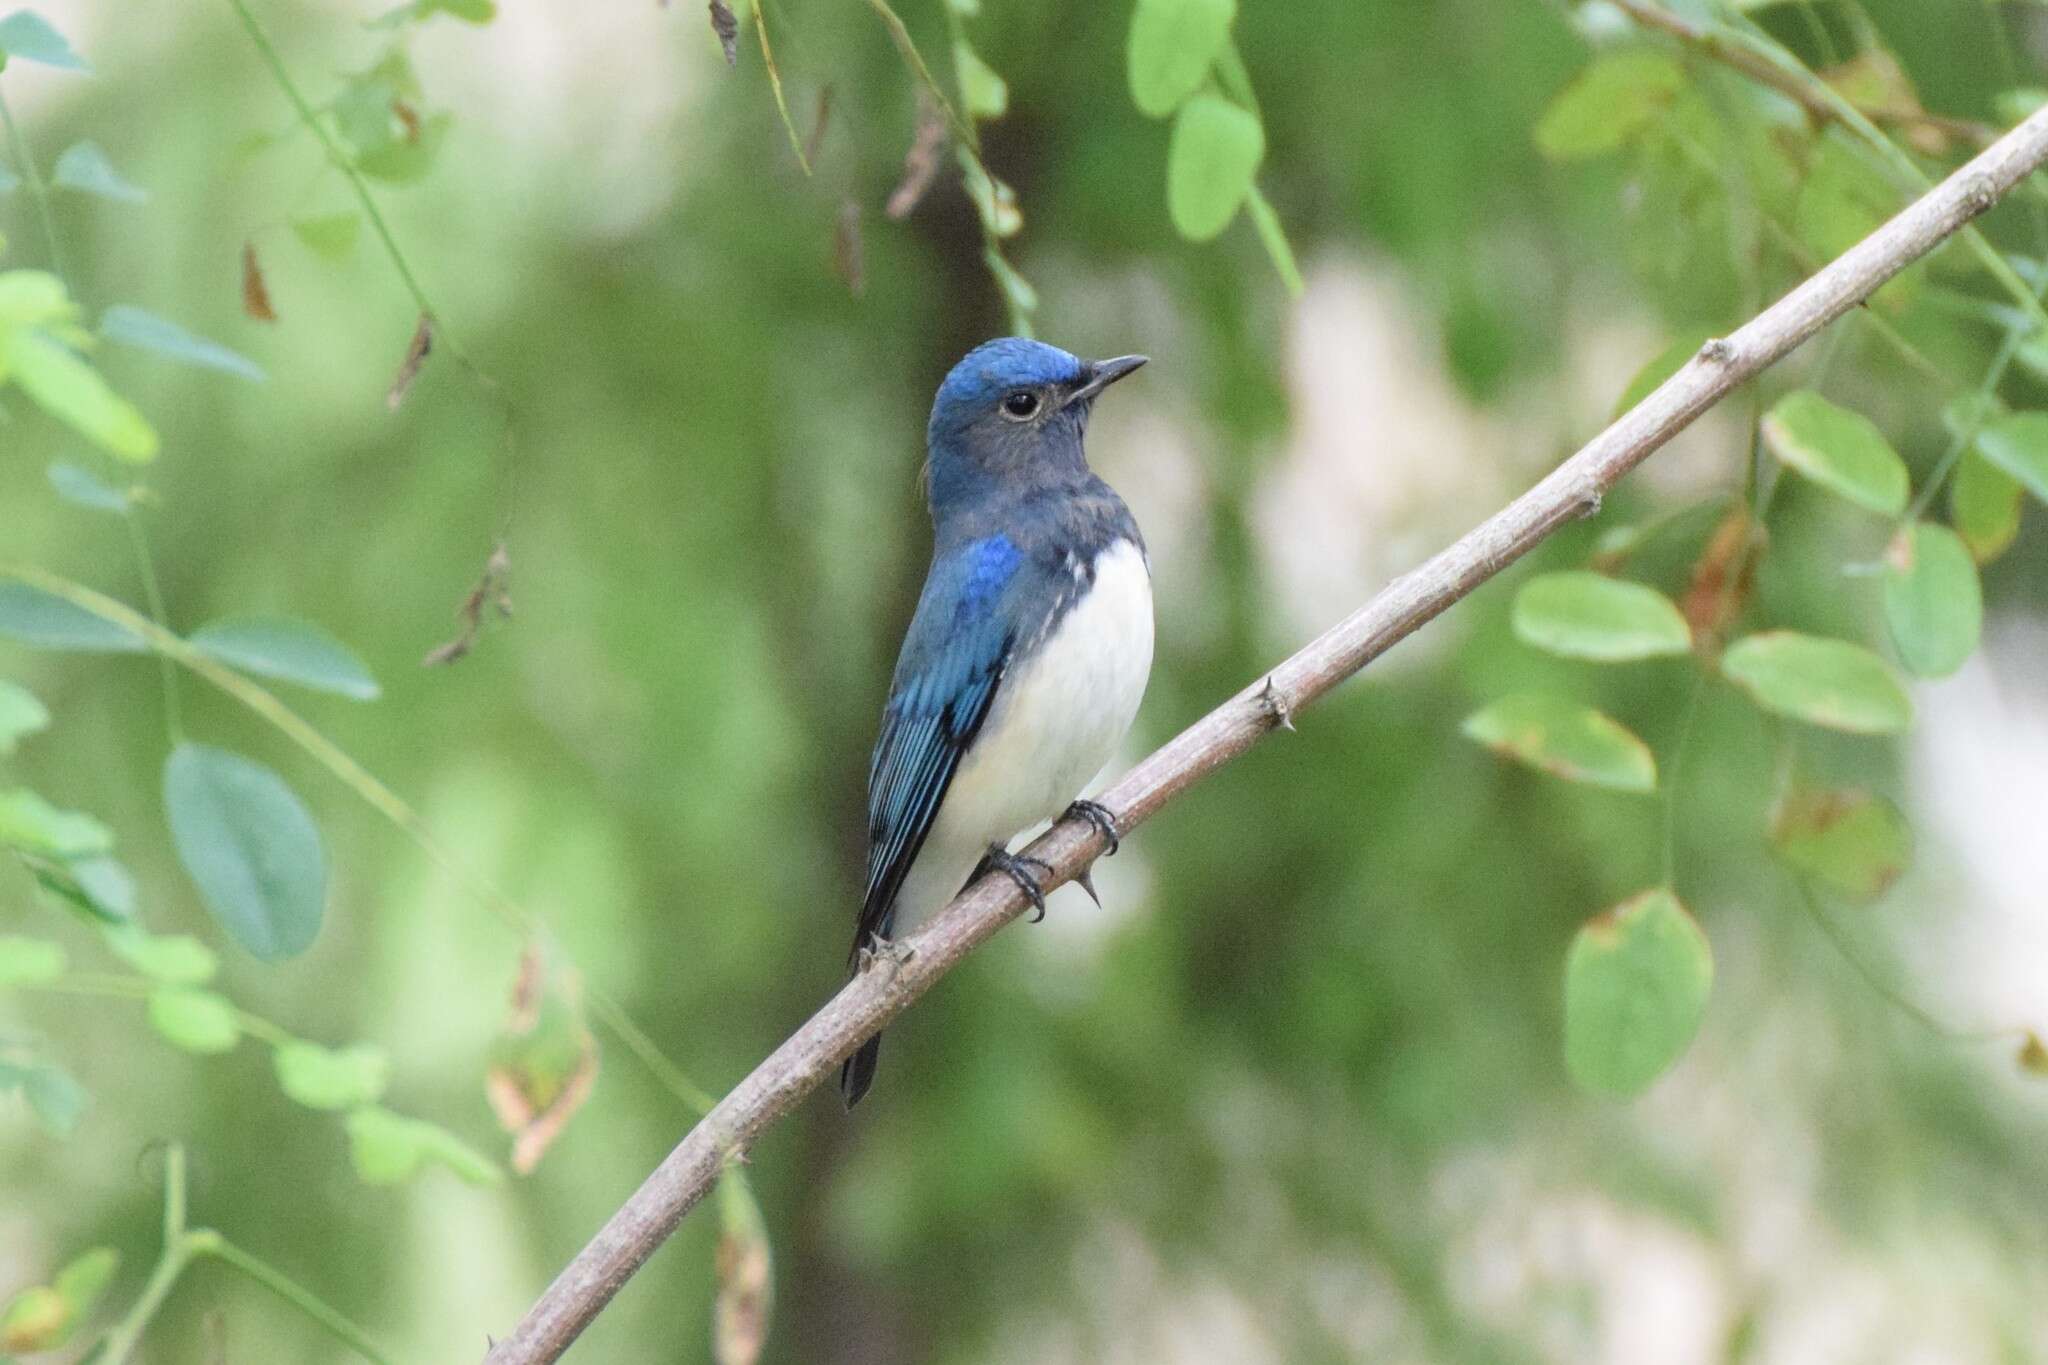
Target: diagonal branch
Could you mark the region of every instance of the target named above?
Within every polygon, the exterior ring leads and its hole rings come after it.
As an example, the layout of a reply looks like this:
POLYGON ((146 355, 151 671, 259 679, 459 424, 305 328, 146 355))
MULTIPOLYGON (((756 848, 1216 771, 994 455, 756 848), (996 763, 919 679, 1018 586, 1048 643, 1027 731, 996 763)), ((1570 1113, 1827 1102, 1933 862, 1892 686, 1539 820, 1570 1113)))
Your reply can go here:
MULTIPOLYGON (((1968 224, 2048 160, 2048 109, 2042 110, 1734 334, 1707 343, 1685 367, 1529 491, 1422 566, 1393 582, 1370 602, 1155 752, 1100 796, 1126 829, 1136 826, 1496 574, 1561 526, 1596 511, 1606 490, 1702 413, 1868 297, 1878 287, 1968 224)), ((555 1280, 507 1338, 490 1349, 485 1365, 535 1365, 556 1360, 715 1183, 722 1168, 834 1072, 843 1058, 908 1007, 970 952, 1021 913, 1027 902, 1008 878, 980 879, 907 942, 915 954, 900 967, 885 960, 853 980, 716 1105, 691 1131, 555 1280)), ((1067 819, 1036 841, 1028 853, 1051 867, 1048 886, 1070 880, 1104 850, 1103 836, 1084 821, 1067 819)))

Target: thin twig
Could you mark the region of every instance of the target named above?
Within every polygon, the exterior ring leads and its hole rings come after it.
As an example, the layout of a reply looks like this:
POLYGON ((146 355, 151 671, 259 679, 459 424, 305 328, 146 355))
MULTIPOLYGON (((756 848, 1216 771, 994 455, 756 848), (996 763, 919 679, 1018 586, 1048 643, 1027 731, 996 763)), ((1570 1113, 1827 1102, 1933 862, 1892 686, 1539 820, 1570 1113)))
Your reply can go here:
MULTIPOLYGON (((1195 784, 1245 753, 1286 715, 1296 714, 1511 564, 1556 530, 1595 511, 1609 488, 1702 413, 1868 297, 1875 289, 1973 220, 2048 159, 2048 109, 2043 110, 1735 333, 1707 343, 1685 367, 1526 493, 1148 757, 1098 798, 1129 832, 1195 784)), ((733 1089, 676 1147, 546 1290, 510 1335, 489 1352, 486 1365, 535 1365, 556 1360, 716 1182, 721 1167, 836 1072, 838 1064, 1028 906, 1023 894, 1009 878, 994 874, 980 879, 906 942, 908 959, 859 974, 733 1089)), ((1077 818, 1060 822, 1026 850, 1048 868, 1047 889, 1070 881, 1106 849, 1101 832, 1077 818)))
POLYGON ((18 165, 34 202, 45 239, 51 271, 61 278, 66 276, 47 186, 20 133, 4 95, 0 93, 0 123, 4 129, 11 154, 18 165))

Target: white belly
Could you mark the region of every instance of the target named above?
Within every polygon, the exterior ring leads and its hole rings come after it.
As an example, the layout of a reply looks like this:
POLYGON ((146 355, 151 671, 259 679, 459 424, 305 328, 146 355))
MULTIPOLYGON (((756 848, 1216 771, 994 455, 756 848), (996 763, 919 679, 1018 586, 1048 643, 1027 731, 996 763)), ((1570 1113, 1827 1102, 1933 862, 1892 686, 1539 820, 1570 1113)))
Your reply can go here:
POLYGON ((1148 569, 1140 549, 1122 540, 1097 557, 1093 590, 1061 619, 1041 646, 1004 678, 984 725, 950 785, 927 841, 898 896, 896 932, 901 933, 952 898, 992 842, 1005 844, 1025 828, 1059 814, 1110 761, 1132 722, 1146 686, 1153 650, 1152 596, 1148 569))

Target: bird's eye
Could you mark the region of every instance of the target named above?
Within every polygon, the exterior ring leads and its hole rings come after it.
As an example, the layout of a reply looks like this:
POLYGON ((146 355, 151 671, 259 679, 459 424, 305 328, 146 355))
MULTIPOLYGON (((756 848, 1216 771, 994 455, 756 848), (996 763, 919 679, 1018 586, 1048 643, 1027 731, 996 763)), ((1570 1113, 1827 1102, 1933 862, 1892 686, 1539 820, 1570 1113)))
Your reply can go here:
POLYGON ((1017 390, 1009 393, 1002 399, 1001 406, 1005 414, 1013 420, 1028 420, 1037 414, 1040 406, 1040 400, 1037 394, 1028 390, 1017 390))

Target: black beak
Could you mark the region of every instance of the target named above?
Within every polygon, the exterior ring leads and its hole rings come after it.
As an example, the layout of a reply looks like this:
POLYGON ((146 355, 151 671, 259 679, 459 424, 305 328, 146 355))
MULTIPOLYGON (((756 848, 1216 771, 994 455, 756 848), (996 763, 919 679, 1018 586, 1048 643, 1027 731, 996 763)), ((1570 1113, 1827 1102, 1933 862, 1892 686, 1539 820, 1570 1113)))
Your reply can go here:
POLYGON ((1110 385, 1127 376, 1148 363, 1148 357, 1141 355, 1128 355, 1089 363, 1085 367, 1083 382, 1070 393, 1062 406, 1091 400, 1110 385))

